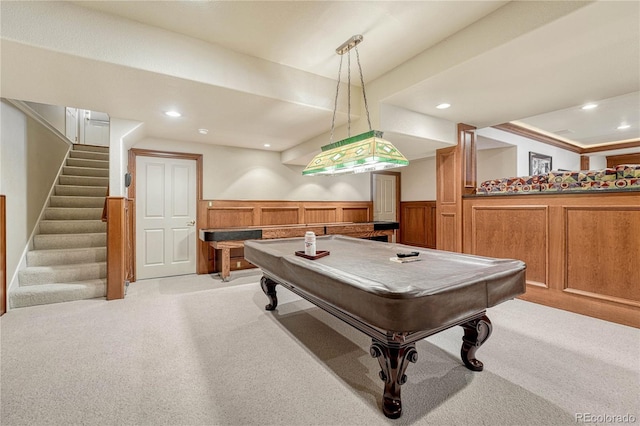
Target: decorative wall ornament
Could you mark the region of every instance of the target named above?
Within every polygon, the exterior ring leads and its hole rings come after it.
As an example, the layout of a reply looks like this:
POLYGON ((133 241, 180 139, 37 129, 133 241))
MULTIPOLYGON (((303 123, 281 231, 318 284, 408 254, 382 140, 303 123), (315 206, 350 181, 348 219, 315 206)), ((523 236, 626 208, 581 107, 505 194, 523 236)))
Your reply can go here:
POLYGON ((552 157, 547 155, 529 152, 529 176, 538 175, 547 173, 552 170, 552 157))

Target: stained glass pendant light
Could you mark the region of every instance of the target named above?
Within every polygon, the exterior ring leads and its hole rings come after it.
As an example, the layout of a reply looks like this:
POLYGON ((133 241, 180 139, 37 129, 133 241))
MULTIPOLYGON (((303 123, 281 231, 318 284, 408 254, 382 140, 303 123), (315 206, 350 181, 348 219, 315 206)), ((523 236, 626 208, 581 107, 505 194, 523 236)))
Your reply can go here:
POLYGON ((302 172, 304 176, 347 174, 375 171, 405 166, 409 164, 408 160, 394 147, 392 143, 384 139, 382 131, 372 130, 361 66, 357 46, 363 39, 362 35, 355 35, 336 49, 336 53, 341 57, 331 130, 331 142, 334 131, 343 55, 348 52, 348 63, 348 138, 323 146, 321 153, 315 156, 302 172), (350 135, 351 122, 350 111, 350 86, 350 50, 355 48, 360 77, 369 131, 355 136, 350 135))

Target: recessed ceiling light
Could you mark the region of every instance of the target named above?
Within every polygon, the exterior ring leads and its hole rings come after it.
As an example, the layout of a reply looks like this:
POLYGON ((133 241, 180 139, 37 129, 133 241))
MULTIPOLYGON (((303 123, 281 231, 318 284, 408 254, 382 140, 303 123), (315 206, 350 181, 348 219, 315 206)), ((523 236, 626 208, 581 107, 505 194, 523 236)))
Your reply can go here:
POLYGON ((172 117, 181 117, 182 114, 177 111, 171 110, 172 111, 167 111, 166 110, 165 115, 172 117))
POLYGON ((263 146, 268 148, 269 147, 272 145, 268 144, 264 144, 263 146))
POLYGON ((199 128, 201 129, 198 129, 198 133, 202 134, 203 135, 209 134, 208 133, 208 129, 203 128, 199 128))
POLYGON ((585 105, 580 109, 587 110, 593 109, 598 107, 598 104, 592 103, 590 103, 585 105))
POLYGON ((438 109, 446 109, 450 107, 451 105, 447 103, 442 103, 438 105, 435 107, 438 109))
POLYGON ((627 129, 631 127, 629 124, 623 124, 617 127, 618 130, 623 130, 627 129))

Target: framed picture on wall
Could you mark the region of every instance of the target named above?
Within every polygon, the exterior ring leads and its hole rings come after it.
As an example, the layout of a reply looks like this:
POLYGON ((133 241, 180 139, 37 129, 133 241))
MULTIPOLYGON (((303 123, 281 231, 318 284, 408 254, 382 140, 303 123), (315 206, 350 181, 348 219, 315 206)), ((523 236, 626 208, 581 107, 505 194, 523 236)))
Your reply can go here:
POLYGON ((550 172, 552 169, 552 157, 550 156, 532 152, 529 152, 529 175, 533 176, 534 175, 544 174, 550 172))

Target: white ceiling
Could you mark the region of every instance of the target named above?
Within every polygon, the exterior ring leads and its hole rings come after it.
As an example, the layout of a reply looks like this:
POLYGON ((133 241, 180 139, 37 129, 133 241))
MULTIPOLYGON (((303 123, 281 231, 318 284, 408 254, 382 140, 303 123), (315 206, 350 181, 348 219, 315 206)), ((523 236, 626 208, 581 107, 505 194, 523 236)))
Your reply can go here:
POLYGON ((330 78, 336 78, 339 61, 334 49, 354 34, 367 34, 361 59, 368 80, 374 80, 417 54, 495 10, 507 1, 466 2, 463 9, 458 2, 436 1, 409 2, 403 1, 314 1, 198 1, 152 2, 138 1, 113 2, 109 1, 74 1, 78 5, 182 34, 252 56, 330 78), (384 60, 370 53, 377 51, 384 52, 384 60), (424 22, 428 16, 428 27, 424 22))
MULTIPOLYGON (((334 49, 354 34, 363 34, 364 42, 358 47, 373 115, 381 102, 454 123, 462 122, 480 127, 515 121, 550 132, 569 129, 560 136, 585 146, 599 143, 640 138, 640 2, 364 1, 203 2, 199 1, 88 1, 84 2, 2 2, 1 96, 10 98, 103 111, 114 117, 144 122, 147 137, 244 147, 280 151, 311 145, 301 157, 322 144, 308 142, 329 131, 339 58, 334 49), (589 101, 599 101, 600 107, 585 114, 575 108, 589 101), (163 116, 162 110, 179 107, 184 116, 176 120, 163 116), (624 121, 631 125, 629 131, 610 131, 624 121), (434 109, 443 100, 453 105, 447 110, 434 109), (202 127, 210 129, 207 136, 196 133, 202 127)), ((411 150, 410 160, 432 154, 443 142, 397 134, 398 139, 411 150)), ((347 113, 341 106, 336 120, 344 125, 347 113)))
POLYGON ((519 120, 516 124, 535 129, 543 130, 557 138, 583 146, 597 145, 613 141, 638 139, 640 126, 640 92, 634 92, 615 97, 606 99, 595 99, 587 104, 597 105, 592 109, 583 109, 582 105, 545 113, 519 120), (628 129, 617 129, 624 125, 628 125, 628 129))

